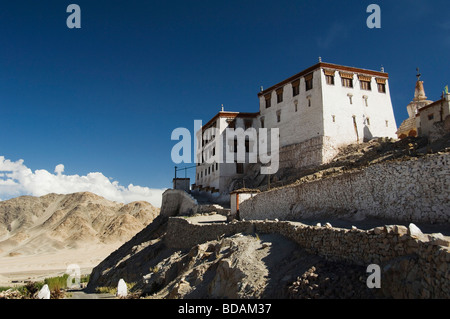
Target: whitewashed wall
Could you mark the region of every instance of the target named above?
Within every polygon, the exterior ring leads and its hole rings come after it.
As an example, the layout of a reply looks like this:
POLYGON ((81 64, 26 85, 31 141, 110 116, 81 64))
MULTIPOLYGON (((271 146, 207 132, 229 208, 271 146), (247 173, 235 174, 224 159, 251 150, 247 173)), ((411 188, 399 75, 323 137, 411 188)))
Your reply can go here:
POLYGON ((382 93, 378 92, 376 77, 371 77, 371 91, 361 89, 359 80, 357 74, 353 74, 353 88, 347 88, 342 86, 340 74, 338 70, 335 73, 335 85, 327 85, 324 73, 321 72, 322 85, 323 89, 323 111, 324 133, 325 135, 333 138, 337 146, 347 145, 352 143, 361 142, 365 139, 384 137, 397 138, 396 134, 397 126, 394 114, 390 95, 389 84, 389 80, 386 81, 386 93, 382 93), (356 116, 358 135, 356 134, 352 116, 356 116), (366 106, 364 97, 368 98, 367 99, 368 106, 366 106), (349 94, 353 96, 351 105, 349 94), (335 119, 333 123, 333 115, 335 119))
POLYGON ((324 134, 323 124, 322 101, 322 95, 321 90, 322 82, 319 68, 313 72, 313 89, 306 91, 304 76, 300 78, 300 94, 293 97, 292 84, 289 83, 283 86, 283 102, 277 103, 276 89, 272 91, 271 104, 271 108, 266 108, 264 95, 260 96, 260 119, 264 117, 264 124, 266 128, 279 128, 280 132, 280 147, 299 143, 324 134), (281 121, 277 123, 277 112, 281 112, 281 121), (307 102, 311 98, 311 107, 307 102), (295 107, 297 102, 297 112, 295 107))

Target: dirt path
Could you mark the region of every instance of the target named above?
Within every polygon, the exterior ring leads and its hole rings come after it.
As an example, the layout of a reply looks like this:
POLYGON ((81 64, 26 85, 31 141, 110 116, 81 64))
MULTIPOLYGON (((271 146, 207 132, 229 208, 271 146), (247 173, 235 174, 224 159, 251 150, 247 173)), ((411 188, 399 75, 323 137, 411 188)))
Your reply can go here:
POLYGON ((111 294, 110 294, 88 293, 83 290, 69 290, 71 291, 67 291, 67 295, 69 296, 64 299, 115 299, 116 297, 115 295, 111 294))

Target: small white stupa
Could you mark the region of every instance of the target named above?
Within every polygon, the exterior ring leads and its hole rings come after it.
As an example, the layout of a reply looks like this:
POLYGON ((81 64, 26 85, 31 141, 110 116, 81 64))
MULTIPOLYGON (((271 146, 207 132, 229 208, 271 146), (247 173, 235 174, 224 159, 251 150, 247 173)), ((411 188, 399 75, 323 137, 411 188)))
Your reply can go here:
POLYGON ((124 280, 122 279, 120 279, 118 283, 117 292, 116 296, 119 297, 126 297, 127 295, 127 286, 124 280))

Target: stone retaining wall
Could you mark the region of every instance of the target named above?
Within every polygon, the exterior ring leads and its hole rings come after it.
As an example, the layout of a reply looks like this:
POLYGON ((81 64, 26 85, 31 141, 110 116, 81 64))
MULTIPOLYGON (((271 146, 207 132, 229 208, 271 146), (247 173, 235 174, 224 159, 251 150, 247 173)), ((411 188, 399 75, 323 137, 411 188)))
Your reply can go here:
POLYGON ((372 165, 364 169, 314 181, 272 190, 258 194, 240 204, 240 217, 246 219, 292 219, 314 217, 322 213, 340 215, 358 215, 358 217, 374 217, 398 220, 398 221, 435 223, 450 222, 450 153, 442 153, 411 159, 406 161, 386 162, 372 165))
POLYGON ((168 247, 178 249, 189 249, 198 244, 217 239, 223 235, 227 236, 237 233, 280 234, 293 241, 309 252, 324 257, 329 260, 349 263, 366 266, 376 263, 382 267, 382 287, 380 291, 383 296, 401 298, 448 298, 450 294, 450 259, 449 242, 439 234, 427 235, 412 232, 403 226, 385 226, 366 231, 355 229, 350 230, 327 227, 308 226, 300 223, 290 222, 262 221, 248 221, 214 224, 191 224, 188 219, 176 217, 169 220, 165 241, 168 247))

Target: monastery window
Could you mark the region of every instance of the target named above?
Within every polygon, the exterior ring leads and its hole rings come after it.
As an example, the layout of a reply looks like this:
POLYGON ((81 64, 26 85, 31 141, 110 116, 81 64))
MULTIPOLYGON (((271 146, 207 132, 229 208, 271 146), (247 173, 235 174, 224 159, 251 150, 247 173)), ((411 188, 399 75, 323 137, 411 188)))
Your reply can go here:
POLYGON ((227 120, 228 126, 228 128, 234 129, 236 125, 236 120, 234 119, 229 119, 227 120))
POLYGON ((236 163, 236 173, 239 174, 243 174, 244 172, 244 167, 243 163, 236 163))
POLYGON ((299 95, 300 91, 300 80, 299 80, 292 82, 293 94, 293 96, 295 96, 299 95))
POLYGON ((211 167, 209 167, 208 170, 208 174, 211 174, 211 167))
POLYGON ((215 156, 215 146, 212 150, 212 156, 215 156))
POLYGON ((215 168, 214 164, 210 167, 212 168, 212 172, 214 172, 214 166, 215 168))
POLYGON ((313 89, 313 75, 312 73, 306 76, 305 77, 305 87, 306 91, 308 91, 312 89, 313 89))
POLYGON ((325 70, 324 68, 324 71, 326 82, 329 85, 335 85, 335 71, 333 70, 325 70))
POLYGON ((200 176, 202 179, 203 177, 203 171, 201 171, 200 176))
POLYGON ((430 121, 434 119, 434 114, 429 114, 428 116, 428 120, 430 120, 430 121))
POLYGON ((366 90, 371 91, 371 82, 365 81, 360 81, 360 85, 362 90, 366 90))
POLYGON ((386 127, 389 127, 389 121, 387 120, 385 121, 386 127))
POLYGON ((237 137, 235 137, 234 142, 233 148, 233 152, 234 152, 236 153, 238 149, 238 142, 237 137))
POLYGON ((264 124, 265 124, 264 118, 260 118, 261 129, 262 128, 264 128, 264 124))
POLYGON ((281 111, 278 111, 277 114, 277 122, 280 123, 281 121, 281 111))
POLYGON ((283 89, 280 89, 276 91, 277 97, 277 103, 279 103, 283 102, 283 89))
POLYGON ((244 172, 244 168, 243 163, 237 163, 237 173, 239 174, 243 174, 244 172))
POLYGON ((326 75, 326 83, 329 85, 335 85, 334 76, 328 75, 326 75))
POLYGON ((358 77, 360 81, 360 86, 361 90, 366 90, 371 91, 371 82, 372 78, 369 76, 359 75, 358 77))
POLYGON ((332 115, 332 122, 335 123, 336 121, 336 116, 334 115, 332 115))
POLYGON ((381 93, 386 93, 386 79, 381 78, 377 78, 376 80, 377 82, 378 92, 381 93))
POLYGON ((216 172, 218 169, 218 163, 216 163, 216 172))
POLYGON ((266 108, 270 108, 271 106, 271 93, 266 95, 265 96, 265 106, 266 108))
POLYGON ((353 88, 353 80, 351 79, 344 78, 340 79, 342 80, 342 86, 345 87, 349 88, 353 88))
POLYGON ((294 103, 294 109, 296 113, 298 110, 298 100, 295 100, 294 103))
POLYGON ((309 96, 307 96, 308 103, 307 101, 308 104, 308 107, 311 107, 312 105, 311 98, 312 98, 310 94, 309 96))
POLYGON ((349 88, 353 88, 353 74, 351 73, 340 72, 342 86, 345 87, 349 88))
POLYGON ((197 173, 197 180, 201 179, 200 178, 200 174, 197 173))
POLYGON ((370 118, 366 118, 366 125, 369 126, 370 126, 370 118))
POLYGON ((245 149, 246 153, 249 153, 250 151, 250 143, 248 139, 246 139, 245 142, 245 149))

